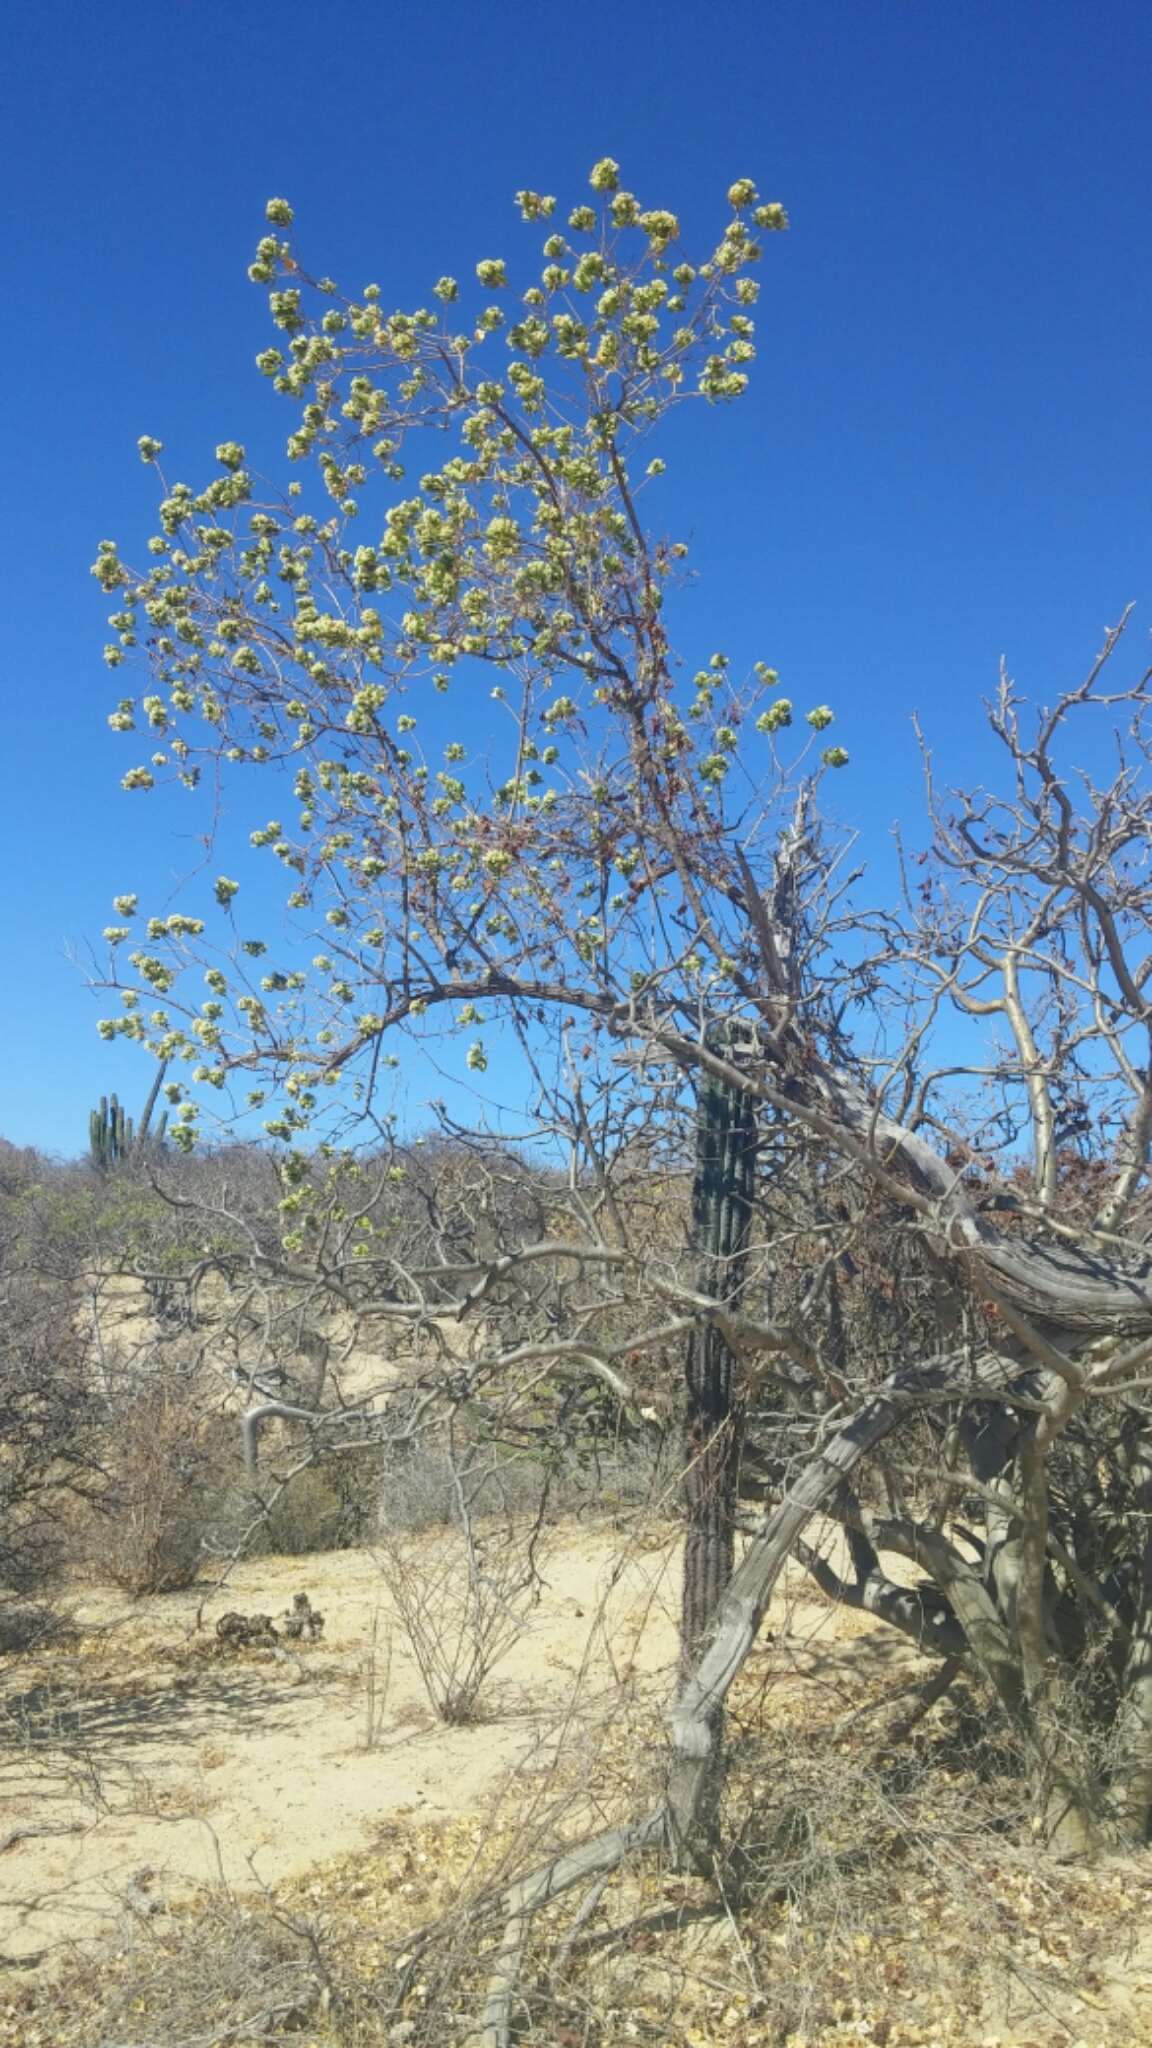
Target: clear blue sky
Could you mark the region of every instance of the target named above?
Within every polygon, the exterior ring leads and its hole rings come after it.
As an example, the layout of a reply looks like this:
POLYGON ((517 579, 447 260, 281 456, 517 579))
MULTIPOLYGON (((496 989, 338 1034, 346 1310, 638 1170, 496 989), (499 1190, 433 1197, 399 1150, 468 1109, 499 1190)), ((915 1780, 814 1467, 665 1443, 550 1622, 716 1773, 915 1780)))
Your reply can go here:
POLYGON ((102 10, 47 0, 10 21, 3 91, 5 237, 3 578, 4 754, 0 1135, 69 1153, 84 1146, 89 1104, 107 1087, 141 1096, 147 1062, 97 1040, 99 1006, 67 952, 107 922, 111 894, 195 859, 180 813, 120 793, 126 758, 104 723, 117 691, 101 660, 106 606, 87 572, 99 537, 116 536, 131 559, 149 530, 153 487, 134 450, 140 432, 160 435, 179 474, 198 475, 222 437, 254 441, 278 422, 251 358, 270 339, 263 300, 244 275, 267 195, 288 195, 306 255, 352 288, 377 277, 396 304, 426 292, 431 278, 514 246, 513 190, 525 185, 577 199, 595 157, 619 157, 630 186, 708 232, 738 174, 787 204, 794 225, 766 251, 755 393, 681 466, 679 524, 693 529, 700 647, 771 660, 800 701, 832 701, 854 761, 835 788, 842 810, 882 847, 893 818, 914 816, 919 790, 908 715, 918 709, 954 778, 978 777, 987 759, 979 711, 1003 653, 1020 683, 1042 698, 1078 676, 1126 602, 1137 601, 1137 657, 1152 625, 1150 339, 1152 335, 1152 12, 1145 1, 785 0, 603 4, 300 5, 300 0, 123 0, 102 10))

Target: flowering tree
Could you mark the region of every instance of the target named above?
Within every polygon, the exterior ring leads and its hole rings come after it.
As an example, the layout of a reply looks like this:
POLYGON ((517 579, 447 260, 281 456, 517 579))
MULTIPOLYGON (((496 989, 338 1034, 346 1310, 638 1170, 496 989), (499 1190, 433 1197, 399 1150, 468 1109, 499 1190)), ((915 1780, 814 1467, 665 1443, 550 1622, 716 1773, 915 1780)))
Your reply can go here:
MULTIPOLYGON (((839 1598, 877 1614, 955 1671, 975 1669, 1021 1745, 1043 1832, 1078 1845, 1100 1824, 1142 1841, 1152 1806, 1152 1555, 1145 1532, 1152 1462, 1142 1404, 1152 1337, 1146 1189, 1150 1130, 1148 892, 1136 852, 1147 831, 1147 679, 1106 689, 1104 658, 1031 729, 1007 683, 991 713, 1008 761, 1007 791, 933 803, 932 840, 902 905, 861 912, 815 809, 821 776, 845 763, 821 704, 789 759, 793 706, 766 664, 738 678, 722 652, 685 678, 668 626, 687 549, 658 530, 656 431, 680 404, 736 401, 749 379, 759 240, 786 220, 740 179, 720 241, 699 264, 681 260, 676 216, 641 206, 606 159, 561 232, 550 197, 517 195, 545 259, 525 287, 502 257, 432 288, 441 309, 389 310, 374 285, 349 300, 302 268, 277 199, 253 267, 282 338, 258 364, 295 409, 286 486, 258 482, 231 441, 207 487, 166 486, 147 570, 102 543, 95 573, 116 602, 111 665, 142 655, 150 683, 112 716, 156 748, 124 784, 265 785, 275 812, 251 836, 285 872, 289 920, 279 935, 250 931, 238 881, 219 874, 211 902, 143 920, 136 895, 120 898, 105 981, 121 1005, 101 1026, 170 1062, 174 1135, 190 1147, 205 1098, 258 1113, 280 1149, 282 1244, 253 1246, 248 1266, 272 1298, 323 1287, 374 1331, 471 1329, 470 1345, 412 1383, 420 1415, 437 1401, 483 1403, 506 1427, 589 1384, 642 1411, 666 1401, 668 1357, 687 1362, 689 1534, 684 1663, 666 1792, 655 1809, 556 1857, 506 1892, 481 2039, 506 2043, 525 1929, 539 1906, 657 1842, 706 1866, 715 1848, 723 1708, 789 1554, 839 1598), (501 1142, 441 1111, 462 1160, 451 1202, 433 1189, 401 1244, 389 1200, 388 1066, 446 1042, 482 1093, 496 1032, 518 1058, 519 1127, 501 1142), (767 1400, 766 1510, 732 1573, 740 1436, 767 1400), (1059 757, 1070 729, 1092 714, 1118 725, 1119 765, 1098 785, 1059 757), (848 1573, 809 1543, 818 1511, 845 1531, 848 1573), (909 1590, 883 1570, 884 1554, 914 1559, 925 1578, 909 1590), (511 1171, 508 1150, 536 1143, 536 1174, 511 1171), (362 1171, 337 1151, 359 1135, 375 1149, 362 1171)), ((248 1441, 289 1404, 255 1380, 248 1441)))
MULTIPOLYGON (((594 1166, 617 1240, 622 1211, 605 1178, 660 1115, 663 1151, 675 1154, 673 1072, 717 1016, 757 998, 744 877, 772 874, 781 795, 805 747, 780 760, 794 711, 766 663, 738 680, 721 652, 684 683, 664 615, 689 550, 645 516, 665 464, 648 447, 667 415, 689 399, 716 409, 748 386, 760 240, 787 224, 746 178, 731 186, 722 238, 698 265, 681 259, 676 216, 641 205, 606 158, 560 232, 553 198, 522 191, 518 212, 543 240, 543 265, 516 291, 505 259, 482 259, 466 292, 445 276, 430 291, 438 309, 388 310, 374 285, 352 300, 305 272, 287 236, 291 207, 274 199, 250 275, 264 285, 284 345, 262 351, 257 365, 297 410, 286 454, 299 473, 281 489, 253 478, 239 443, 218 447, 219 474, 203 489, 167 486, 147 571, 129 570, 113 543, 102 543, 94 574, 115 600, 113 668, 144 647, 150 686, 111 715, 117 731, 149 730, 156 750, 124 775, 125 788, 144 792, 165 774, 195 789, 223 768, 260 766, 281 814, 250 835, 285 870, 291 926, 273 939, 244 930, 239 883, 220 874, 214 901, 138 922, 139 897, 118 897, 107 980, 123 1006, 100 1030, 139 1041, 184 1077, 167 1085, 176 1143, 191 1146, 204 1092, 245 1096, 283 1152, 284 1255, 310 1264, 323 1243, 330 1278, 357 1258, 360 1305, 424 1314, 428 1272, 395 1303, 395 1256, 372 1202, 358 1205, 359 1238, 333 1254, 332 1186, 318 1181, 308 1147, 353 1122, 372 1138, 387 1132, 385 1078, 403 1040, 438 1026, 459 1037, 462 1071, 483 1076, 493 1022, 515 1042, 524 1074, 525 1133, 568 1151, 582 1192, 560 1235, 611 1269, 598 1207, 592 1245, 583 1181, 594 1166), (636 1065, 621 1089, 620 1048, 663 1059, 662 1078, 636 1065)), ((714 1357, 697 1372, 697 1447, 728 1411, 714 1357)), ((810 708, 804 745, 814 753, 833 713, 810 708)), ((542 1241, 500 1247, 511 1266, 544 1256, 542 1241)), ((843 766, 844 750, 827 744, 808 771, 843 766)), ((140 454, 159 469, 161 444, 144 437, 140 454)), ((731 1534, 711 1538, 711 1579, 731 1534)), ((698 1499, 721 1514, 710 1477, 698 1499)), ((704 1626, 715 1586, 689 1630, 704 1626)))

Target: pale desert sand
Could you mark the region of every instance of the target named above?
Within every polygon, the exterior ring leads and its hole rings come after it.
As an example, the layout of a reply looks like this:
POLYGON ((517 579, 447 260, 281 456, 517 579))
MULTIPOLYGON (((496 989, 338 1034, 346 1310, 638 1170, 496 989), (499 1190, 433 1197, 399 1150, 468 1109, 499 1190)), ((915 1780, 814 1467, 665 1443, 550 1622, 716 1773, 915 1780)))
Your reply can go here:
MULTIPOLYGON (((0 1681, 8 1738, 0 1788, 5 1794, 0 1857, 0 1956, 26 1958, 103 1932, 129 1909, 145 1913, 214 1881, 240 1889, 302 1875, 314 1864, 368 1846, 383 1824, 402 1815, 433 1819, 482 1812, 509 1774, 549 1773, 560 1723, 574 1696, 592 1711, 621 1684, 672 1673, 680 1563, 673 1539, 636 1546, 612 1528, 581 1526, 556 1533, 543 1563, 545 1588, 525 1633, 488 1682, 485 1716, 474 1726, 446 1727, 431 1714, 372 1554, 356 1551, 245 1562, 205 1608, 200 1638, 191 1634, 204 1589, 134 1603, 109 1589, 83 1589, 71 1602, 81 1647, 10 1662, 0 1681), (303 1589, 326 1615, 325 1637, 295 1658, 252 1650, 228 1657, 213 1654, 215 1619, 226 1609, 280 1614, 303 1589), (374 1637, 378 1733, 367 1749, 368 1671, 374 1637), (11 1737, 22 1725, 36 1738, 25 1746, 11 1737), (10 1839, 24 1828, 61 1830, 10 1839)), ((889 1630, 793 1593, 776 1634, 777 1679, 784 1684, 821 1665, 821 1645, 848 1635, 857 1650, 904 1654, 889 1630)))

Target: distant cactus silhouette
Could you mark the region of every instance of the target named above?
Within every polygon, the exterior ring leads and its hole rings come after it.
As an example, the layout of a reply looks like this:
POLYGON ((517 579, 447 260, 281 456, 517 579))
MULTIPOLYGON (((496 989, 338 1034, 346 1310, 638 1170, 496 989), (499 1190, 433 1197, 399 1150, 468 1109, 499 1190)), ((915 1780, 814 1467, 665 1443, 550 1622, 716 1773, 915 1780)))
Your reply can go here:
POLYGON ((89 1126, 90 1155, 92 1163, 100 1173, 106 1174, 143 1154, 146 1149, 158 1149, 162 1146, 168 1116, 164 1112, 153 1129, 152 1118, 166 1066, 163 1062, 158 1069, 137 1130, 134 1120, 126 1114, 116 1095, 101 1097, 99 1107, 90 1113, 89 1126))

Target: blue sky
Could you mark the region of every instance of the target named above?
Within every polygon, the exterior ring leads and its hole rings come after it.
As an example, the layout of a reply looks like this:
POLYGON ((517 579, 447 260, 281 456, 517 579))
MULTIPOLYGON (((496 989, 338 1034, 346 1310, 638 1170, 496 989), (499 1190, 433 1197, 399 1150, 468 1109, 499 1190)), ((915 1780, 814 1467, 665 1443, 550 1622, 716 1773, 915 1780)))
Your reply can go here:
POLYGON ((9 27, 4 95, 6 314, 1 330, 8 486, 3 495, 5 774, 0 1135, 67 1153, 84 1146, 89 1105, 107 1088, 142 1097, 147 1063, 97 1040, 98 1004, 70 953, 106 923, 113 893, 194 865, 200 818, 119 791, 127 759, 104 722, 118 692, 101 661, 107 607, 87 572, 99 537, 116 536, 130 560, 149 530, 154 489, 134 450, 140 432, 162 437, 176 474, 199 475, 220 438, 256 441, 283 425, 251 359, 270 339, 264 302, 244 275, 270 193, 291 198, 305 255, 353 288, 376 277, 395 304, 426 294, 430 280, 516 246, 512 192, 525 185, 579 199, 592 161, 611 153, 645 203, 679 211, 688 241, 720 224, 728 182, 746 174, 790 209, 792 232, 768 244, 754 392, 715 432, 692 436, 676 488, 700 583, 685 611, 692 662, 716 646, 773 663, 799 702, 832 702, 853 764, 835 785, 840 810, 884 856, 892 821, 915 819, 920 789, 909 715, 918 709, 951 779, 977 779, 991 764, 979 713, 1003 653, 1022 687, 1042 699, 1077 678, 1126 602, 1137 602, 1129 664, 1143 657, 1151 618, 1149 346, 1152 329, 1152 11, 1138 1, 917 4, 854 0, 683 5, 380 5, 130 0, 96 11, 49 0, 9 27))

